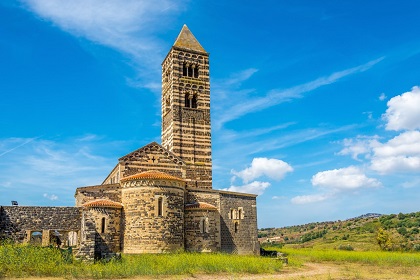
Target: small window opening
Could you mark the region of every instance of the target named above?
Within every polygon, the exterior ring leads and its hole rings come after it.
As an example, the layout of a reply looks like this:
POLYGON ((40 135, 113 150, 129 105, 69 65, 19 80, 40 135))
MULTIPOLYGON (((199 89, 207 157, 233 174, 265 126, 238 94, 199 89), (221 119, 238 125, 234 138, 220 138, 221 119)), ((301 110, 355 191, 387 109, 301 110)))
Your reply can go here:
POLYGON ((103 217, 101 221, 101 233, 105 233, 105 224, 106 220, 105 222, 105 217, 103 217))
POLYGON ((198 95, 194 94, 191 101, 191 108, 197 108, 197 96, 198 95))
POLYGON ((187 70, 188 73, 188 77, 193 77, 193 70, 194 68, 190 65, 187 70))
POLYGON ((234 209, 231 209, 230 211, 230 215, 231 219, 235 219, 234 214, 234 209))
POLYGON ((158 216, 162 216, 163 214, 163 199, 164 198, 160 197, 158 199, 158 216))
POLYGON ((184 62, 183 67, 183 76, 187 76, 188 74, 188 68, 186 64, 184 62))
POLYGON ((198 78, 199 76, 199 69, 197 66, 194 70, 194 78, 198 78))
POLYGON ((238 219, 242 219, 242 209, 239 209, 238 212, 238 219))
POLYGON ((234 228, 235 233, 237 233, 238 232, 239 224, 240 223, 236 222, 235 221, 234 228))
POLYGON ((191 106, 190 102, 191 104, 191 101, 190 94, 186 93, 188 94, 185 94, 185 107, 190 108, 191 106))
POLYGON ((165 105, 166 107, 166 111, 169 111, 170 109, 170 98, 168 98, 170 97, 166 98, 165 105))
POLYGON ((200 233, 209 233, 209 221, 207 217, 206 218, 202 218, 200 221, 200 233))

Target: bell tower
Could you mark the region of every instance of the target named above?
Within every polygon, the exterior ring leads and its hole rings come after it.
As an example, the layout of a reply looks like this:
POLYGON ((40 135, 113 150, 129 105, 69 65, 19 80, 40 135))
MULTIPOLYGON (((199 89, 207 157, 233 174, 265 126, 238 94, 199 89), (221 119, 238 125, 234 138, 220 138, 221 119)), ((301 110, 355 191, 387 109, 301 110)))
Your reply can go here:
POLYGON ((186 176, 188 186, 210 189, 212 188, 211 130, 210 115, 210 91, 209 68, 209 55, 200 44, 185 24, 174 44, 164 60, 162 64, 162 145, 167 149, 184 160, 187 165, 186 176))

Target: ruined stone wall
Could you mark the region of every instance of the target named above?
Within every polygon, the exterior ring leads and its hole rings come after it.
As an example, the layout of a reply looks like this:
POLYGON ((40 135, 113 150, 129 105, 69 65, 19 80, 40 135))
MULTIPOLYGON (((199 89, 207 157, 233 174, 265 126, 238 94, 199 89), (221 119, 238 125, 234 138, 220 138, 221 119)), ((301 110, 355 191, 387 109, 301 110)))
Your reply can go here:
POLYGON ((94 213, 90 211, 82 211, 81 232, 81 238, 79 250, 76 253, 76 258, 89 261, 93 261, 95 258, 95 240, 97 232, 96 231, 96 227, 94 213))
POLYGON ((249 254, 259 254, 258 232, 257 223, 256 196, 244 194, 220 191, 220 203, 221 225, 221 250, 228 253, 249 254))
POLYGON ((81 223, 81 209, 76 207, 45 207, 23 206, 0 206, 0 238, 6 238, 11 239, 17 242, 26 242, 30 236, 30 232, 34 231, 43 232, 47 232, 52 230, 56 230, 59 232, 80 231, 81 223))
POLYGON ((122 190, 122 203, 124 206, 124 222, 123 253, 157 253, 175 251, 184 248, 184 190, 183 183, 179 182, 144 180, 145 181, 124 182, 122 190), (159 201, 162 201, 161 209, 159 212, 159 201))
POLYGON ((121 202, 121 195, 120 184, 108 184, 106 185, 91 186, 78 188, 77 187, 75 195, 76 203, 76 207, 81 207, 85 203, 97 199, 106 199, 117 202, 121 202))
POLYGON ((193 252, 216 252, 220 251, 221 246, 220 239, 220 219, 218 211, 213 211, 197 209, 190 210, 185 210, 185 250, 193 252))

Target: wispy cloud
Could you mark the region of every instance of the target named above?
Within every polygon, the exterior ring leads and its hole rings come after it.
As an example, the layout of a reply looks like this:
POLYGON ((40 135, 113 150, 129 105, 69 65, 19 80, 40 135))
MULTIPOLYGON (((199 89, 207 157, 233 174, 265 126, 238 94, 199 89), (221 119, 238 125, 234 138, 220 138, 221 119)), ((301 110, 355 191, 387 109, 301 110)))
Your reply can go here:
POLYGON ((36 138, 31 138, 24 140, 26 141, 21 142, 19 138, 14 138, 10 139, 11 141, 16 140, 21 143, 14 147, 7 149, 7 150, 0 153, 0 157, 9 153, 25 145, 26 145, 39 138, 40 137, 34 137, 36 138))
MULTIPOLYGON (((52 23, 61 29, 74 35, 117 50, 129 56, 140 70, 146 68, 150 71, 142 71, 143 75, 150 73, 149 77, 142 76, 142 86, 149 85, 154 89, 154 77, 159 77, 160 66, 164 45, 155 34, 160 30, 166 28, 172 17, 183 9, 185 2, 173 0, 159 0, 147 1, 127 0, 123 2, 118 0, 74 0, 70 1, 62 0, 49 1, 21 0, 27 8, 38 16, 52 23)), ((132 85, 139 84, 132 80, 132 85)))
POLYGON ((0 165, 0 189, 2 189, 2 196, 0 196, 0 204, 4 204, 13 199, 17 199, 24 205, 39 205, 51 203, 51 201, 59 205, 73 205, 73 195, 76 187, 99 184, 116 163, 115 157, 109 158, 96 151, 105 150, 104 145, 108 146, 108 143, 98 141, 99 137, 92 136, 77 137, 70 139, 59 139, 60 142, 37 138, 18 138, 0 139, 0 146, 14 152, 4 153, 0 165))
POLYGON ((358 66, 333 73, 330 75, 325 77, 321 77, 315 80, 287 89, 280 90, 276 89, 269 91, 265 96, 256 98, 250 98, 232 107, 228 110, 221 111, 215 121, 215 126, 220 129, 225 123, 239 118, 250 113, 259 111, 286 102, 293 101, 291 100, 302 98, 304 93, 309 92, 326 85, 334 83, 347 76, 357 73, 363 72, 369 69, 384 59, 384 57, 382 57, 358 66))

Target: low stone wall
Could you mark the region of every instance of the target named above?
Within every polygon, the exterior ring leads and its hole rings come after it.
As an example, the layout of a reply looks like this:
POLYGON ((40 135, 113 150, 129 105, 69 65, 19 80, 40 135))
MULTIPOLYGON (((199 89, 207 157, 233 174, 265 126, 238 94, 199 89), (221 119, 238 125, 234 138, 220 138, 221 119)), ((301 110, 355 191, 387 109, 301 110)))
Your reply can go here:
POLYGON ((46 207, 24 206, 0 206, 0 239, 10 239, 16 242, 26 242, 31 231, 35 231, 44 232, 54 230, 68 232, 72 231, 79 232, 81 227, 81 208, 73 207, 46 207))

